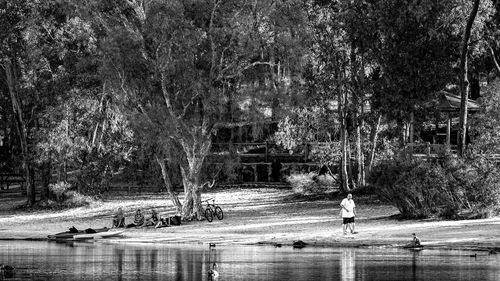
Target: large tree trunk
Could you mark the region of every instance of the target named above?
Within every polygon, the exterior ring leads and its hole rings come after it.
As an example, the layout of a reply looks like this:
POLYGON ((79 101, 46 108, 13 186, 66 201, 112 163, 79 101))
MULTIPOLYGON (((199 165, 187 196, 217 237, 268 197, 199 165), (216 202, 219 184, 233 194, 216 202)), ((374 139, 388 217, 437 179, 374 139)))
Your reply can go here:
POLYGON ((468 100, 468 93, 469 85, 467 75, 467 60, 468 44, 471 32, 472 26, 478 11, 480 0, 475 0, 465 28, 464 34, 462 42, 460 61, 460 65, 459 82, 461 97, 460 116, 460 126, 459 130, 460 136, 460 140, 458 144, 458 153, 462 157, 466 146, 467 122, 468 100))
POLYGON ((192 134, 191 136, 197 136, 195 137, 189 137, 181 138, 179 141, 184 151, 186 157, 184 161, 181 161, 180 167, 184 185, 185 195, 182 211, 183 218, 188 219, 194 219, 201 220, 202 216, 201 196, 202 186, 200 183, 200 179, 202 167, 211 145, 211 140, 210 135, 207 130, 201 129, 199 131, 192 134))
POLYGON ((205 159, 211 147, 211 139, 212 127, 210 124, 210 116, 206 116, 203 108, 203 104, 199 103, 197 108, 198 118, 187 121, 179 119, 175 113, 170 101, 167 90, 163 82, 162 87, 168 112, 174 121, 174 125, 176 129, 176 142, 182 147, 180 166, 183 182, 185 194, 182 210, 182 214, 183 218, 188 220, 193 219, 201 220, 202 216, 201 195, 202 187, 200 183, 201 170, 205 159))
POLYGON ((357 171, 357 180, 358 186, 363 186, 365 185, 365 181, 364 160, 364 156, 362 146, 362 137, 361 128, 362 124, 357 124, 356 127, 356 147, 357 171))
POLYGON ((379 114, 377 118, 376 122, 373 123, 372 126, 370 134, 370 140, 371 146, 368 158, 368 161, 366 171, 368 173, 370 173, 372 169, 373 165, 378 137, 379 129, 381 121, 381 115, 379 114))
POLYGON ((346 106, 347 94, 345 90, 337 96, 339 100, 338 105, 338 109, 340 121, 340 134, 341 150, 340 173, 341 183, 341 187, 344 192, 349 192, 350 190, 349 182, 348 165, 348 139, 346 110, 346 106))
POLYGON ((358 186, 364 186, 364 163, 362 147, 362 134, 361 129, 362 125, 361 114, 362 116, 363 86, 362 84, 364 73, 361 72, 361 68, 358 62, 356 52, 355 53, 356 47, 352 42, 350 51, 351 73, 351 82, 353 105, 354 109, 353 116, 355 131, 355 137, 356 169, 356 182, 353 178, 353 187, 358 186))
POLYGON ((161 156, 155 155, 157 162, 159 165, 161 169, 162 175, 164 182, 164 184, 166 188, 172 202, 175 207, 177 212, 181 212, 182 210, 182 205, 178 197, 173 190, 173 189, 170 177, 169 177, 165 161, 161 156))
POLYGON ((280 102, 279 98, 280 98, 282 82, 280 70, 280 66, 279 62, 277 65, 275 56, 274 51, 272 51, 270 57, 269 65, 271 66, 271 73, 272 81, 271 81, 273 88, 274 94, 272 95, 271 106, 271 120, 273 121, 277 121, 278 117, 278 110, 280 106, 280 102))
POLYGON ((357 183, 353 175, 353 162, 351 161, 352 157, 352 151, 351 144, 348 137, 347 142, 347 168, 348 176, 349 182, 348 180, 350 190, 353 190, 357 188, 357 183))
POLYGON ((102 139, 105 127, 106 117, 107 108, 108 108, 109 95, 106 92, 105 85, 104 83, 102 91, 102 94, 99 107, 99 119, 96 124, 93 132, 91 144, 91 150, 95 148, 98 152, 99 150, 100 152, 102 139))
POLYGON ((46 200, 50 199, 50 190, 49 188, 51 176, 51 166, 52 166, 50 161, 46 161, 48 162, 44 162, 41 166, 41 183, 42 181, 41 189, 40 200, 46 200))
POLYGON ((2 65, 5 71, 7 83, 9 90, 12 105, 16 118, 16 126, 19 136, 19 141, 21 148, 26 185, 27 205, 32 206, 35 202, 35 190, 31 165, 31 159, 28 144, 28 137, 27 126, 23 116, 23 112, 21 102, 18 95, 17 76, 17 72, 13 63, 9 59, 5 59, 3 65, 2 65))
POLYGON ((190 171, 189 167, 181 166, 181 172, 185 191, 185 195, 184 202, 182 210, 183 217, 186 219, 192 219, 201 220, 202 216, 201 195, 201 187, 199 178, 199 174, 195 171, 190 171))

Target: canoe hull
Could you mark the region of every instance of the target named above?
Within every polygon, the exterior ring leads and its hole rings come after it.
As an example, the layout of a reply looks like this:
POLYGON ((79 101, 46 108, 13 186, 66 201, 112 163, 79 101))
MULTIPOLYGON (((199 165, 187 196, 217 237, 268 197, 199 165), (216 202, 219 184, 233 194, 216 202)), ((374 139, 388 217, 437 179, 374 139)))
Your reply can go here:
MULTIPOLYGON (((52 235, 48 235, 48 238, 52 240, 56 240, 73 239, 73 238, 75 235, 79 235, 86 234, 86 232, 84 231, 73 232, 65 231, 67 232, 63 232, 52 235)), ((93 229, 98 233, 106 232, 110 229, 108 228, 101 228, 97 229, 93 229)))
POLYGON ((115 231, 110 231, 95 233, 78 234, 73 236, 73 240, 86 240, 91 239, 106 238, 119 236, 125 231, 121 230, 113 230, 115 231))

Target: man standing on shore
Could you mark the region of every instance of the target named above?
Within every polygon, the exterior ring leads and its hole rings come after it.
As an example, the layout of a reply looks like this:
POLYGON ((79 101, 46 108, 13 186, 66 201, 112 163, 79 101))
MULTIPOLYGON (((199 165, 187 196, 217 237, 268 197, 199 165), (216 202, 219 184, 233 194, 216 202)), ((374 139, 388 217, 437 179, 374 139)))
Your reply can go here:
POLYGON ((349 193, 346 198, 344 198, 341 202, 340 207, 341 205, 341 213, 343 220, 343 231, 344 235, 347 235, 347 228, 349 228, 352 234, 356 234, 355 229, 355 224, 354 219, 356 215, 356 212, 354 200, 352 199, 352 195, 353 194, 349 193))

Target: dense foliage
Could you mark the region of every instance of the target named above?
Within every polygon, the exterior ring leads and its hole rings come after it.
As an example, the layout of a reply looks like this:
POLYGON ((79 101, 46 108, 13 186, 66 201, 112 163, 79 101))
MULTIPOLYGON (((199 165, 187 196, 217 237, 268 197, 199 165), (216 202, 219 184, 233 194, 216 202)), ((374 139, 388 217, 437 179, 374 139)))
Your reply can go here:
POLYGON ((292 187, 293 192, 299 195, 308 196, 331 196, 338 193, 338 184, 335 179, 328 175, 324 175, 318 176, 318 174, 314 172, 304 173, 292 174, 285 179, 289 182, 292 187))
POLYGON ((476 114, 475 114, 471 120, 471 130, 474 135, 474 142, 472 148, 474 152, 482 154, 499 154, 500 152, 500 80, 497 79, 486 88, 481 97, 481 110, 476 114))
POLYGON ((87 206, 96 203, 93 197, 80 193, 72 188, 71 184, 63 182, 57 182, 49 185, 51 195, 49 199, 40 203, 39 206, 41 207, 55 209, 74 208, 78 207, 87 206))
POLYGON ((463 159, 448 154, 436 161, 401 159, 379 163, 374 169, 370 176, 369 181, 374 186, 374 191, 388 202, 397 206, 403 217, 408 218, 425 218, 436 216, 453 218, 489 217, 498 213, 500 204, 500 171, 495 162, 482 157, 468 158, 463 159))
MULTIPOLYGON (((228 143, 228 156, 220 168, 208 162, 215 134, 226 128, 230 144, 235 138, 232 129, 254 123, 251 133, 254 137, 262 135, 262 123, 275 134, 267 139, 290 151, 308 147, 309 159, 327 168, 341 191, 348 192, 365 186, 368 175, 376 192, 395 202, 407 217, 454 214, 467 209, 493 209, 497 201, 496 166, 482 158, 446 159, 434 162, 397 161, 398 150, 419 137, 410 132, 419 123, 434 124, 441 113, 436 112, 437 93, 444 89, 452 89, 460 81, 460 91, 469 78, 468 93, 481 96, 481 110, 470 123, 471 155, 498 153, 500 119, 497 115, 500 102, 498 85, 500 42, 500 4, 496 1, 371 0, 353 1, 325 0, 270 0, 254 1, 232 0, 153 0, 149 1, 129 0, 0 1, 0 141, 1 169, 23 173, 26 179, 27 203, 33 205, 36 198, 35 186, 42 185, 42 200, 57 192, 54 182, 86 194, 100 194, 115 174, 160 176, 174 206, 187 218, 200 218, 201 196, 206 181, 224 169, 226 181, 237 182, 243 163, 228 143), (182 203, 174 189, 175 184, 182 185, 184 194, 182 203)), ((289 181, 304 193, 321 192, 313 174, 292 176, 289 181)), ((438 137, 439 125, 434 125, 434 137, 438 137)))

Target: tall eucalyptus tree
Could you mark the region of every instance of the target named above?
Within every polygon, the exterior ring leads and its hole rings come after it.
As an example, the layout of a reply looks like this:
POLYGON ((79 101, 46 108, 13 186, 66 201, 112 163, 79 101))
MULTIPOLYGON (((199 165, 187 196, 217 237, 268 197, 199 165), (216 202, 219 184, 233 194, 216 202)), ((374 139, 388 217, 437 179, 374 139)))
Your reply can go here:
MULTIPOLYGON (((103 43, 104 63, 103 72, 107 78, 114 94, 122 100, 122 106, 133 119, 150 124, 142 127, 161 139, 160 143, 164 146, 177 148, 175 158, 179 161, 185 194, 182 210, 184 218, 201 218, 201 173, 203 164, 211 146, 211 138, 226 115, 228 91, 236 94, 234 84, 239 85, 247 72, 258 65, 269 64, 269 58, 262 58, 254 51, 255 45, 251 33, 256 30, 263 33, 268 27, 253 13, 258 5, 268 5, 267 1, 250 2, 237 0, 187 1, 119 1, 120 5, 110 6, 105 3, 95 2, 93 9, 108 36, 103 43)), ((158 156, 160 165, 165 154, 158 156)), ((180 202, 174 200, 175 205, 179 208, 180 202)), ((164 152, 171 149, 163 148, 164 152)))

